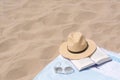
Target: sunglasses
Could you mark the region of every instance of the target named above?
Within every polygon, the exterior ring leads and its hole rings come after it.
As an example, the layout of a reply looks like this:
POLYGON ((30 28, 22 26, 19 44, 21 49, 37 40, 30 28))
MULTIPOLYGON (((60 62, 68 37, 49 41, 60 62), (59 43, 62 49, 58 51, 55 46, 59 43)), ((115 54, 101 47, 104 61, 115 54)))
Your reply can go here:
POLYGON ((62 66, 62 65, 59 61, 54 68, 55 72, 55 73, 60 74, 70 74, 74 72, 74 70, 71 66, 64 64, 67 66, 62 66))

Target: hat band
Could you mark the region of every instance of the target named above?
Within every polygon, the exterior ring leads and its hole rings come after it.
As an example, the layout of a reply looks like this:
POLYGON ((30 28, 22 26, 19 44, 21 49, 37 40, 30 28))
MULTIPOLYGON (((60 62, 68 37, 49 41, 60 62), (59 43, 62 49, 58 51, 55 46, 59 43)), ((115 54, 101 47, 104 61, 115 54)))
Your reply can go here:
POLYGON ((75 54, 81 53, 88 49, 89 46, 87 42, 87 45, 85 49, 81 51, 76 52, 74 51, 69 50, 68 47, 67 45, 67 50, 72 53, 75 54))

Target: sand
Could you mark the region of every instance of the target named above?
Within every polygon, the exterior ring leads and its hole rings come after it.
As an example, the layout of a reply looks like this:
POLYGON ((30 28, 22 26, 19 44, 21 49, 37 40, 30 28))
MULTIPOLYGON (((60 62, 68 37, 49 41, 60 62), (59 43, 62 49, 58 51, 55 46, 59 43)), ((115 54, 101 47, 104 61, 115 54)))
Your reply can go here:
POLYGON ((66 40, 67 36, 70 32, 79 31, 83 33, 86 37, 91 39, 95 41, 98 46, 117 52, 120 52, 120 36, 119 38, 120 32, 120 1, 118 0, 0 0, 0 80, 32 80, 35 76, 39 72, 52 60, 57 56, 59 55, 58 49, 60 44, 66 40))

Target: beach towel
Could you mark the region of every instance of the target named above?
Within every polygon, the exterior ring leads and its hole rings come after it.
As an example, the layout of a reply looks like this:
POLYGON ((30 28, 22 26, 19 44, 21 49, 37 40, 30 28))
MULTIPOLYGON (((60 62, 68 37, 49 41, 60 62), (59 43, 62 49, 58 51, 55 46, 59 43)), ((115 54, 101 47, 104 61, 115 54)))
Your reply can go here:
MULTIPOLYGON (((38 74, 33 80, 120 80, 120 79, 117 78, 119 78, 117 74, 117 76, 114 75, 112 76, 106 73, 107 71, 107 70, 103 70, 106 68, 107 69, 107 67, 108 66, 104 66, 104 67, 100 65, 98 66, 93 66, 84 70, 80 71, 71 63, 71 61, 65 58, 60 55, 50 63, 39 73, 38 74), (70 74, 57 74, 54 69, 56 65, 58 62, 64 63, 62 62, 67 62, 69 65, 70 66, 74 69, 74 72, 70 74)), ((114 64, 113 62, 116 62, 116 64, 120 64, 119 61, 120 63, 120 59, 117 54, 114 53, 103 49, 101 48, 102 50, 106 51, 105 53, 109 55, 113 60, 110 62, 114 64)), ((118 68, 114 68, 117 70, 115 70, 119 75, 120 73, 120 72, 116 71, 118 70, 118 68)), ((66 64, 63 64, 64 67, 66 64)), ((105 64, 107 64, 106 62, 105 64)))
POLYGON ((119 55, 114 52, 105 50, 106 49, 102 49, 102 51, 109 55, 113 60, 104 64, 102 64, 98 66, 97 66, 99 73, 100 71, 103 75, 104 74, 108 76, 111 76, 116 79, 119 80, 120 80, 120 55, 119 55))

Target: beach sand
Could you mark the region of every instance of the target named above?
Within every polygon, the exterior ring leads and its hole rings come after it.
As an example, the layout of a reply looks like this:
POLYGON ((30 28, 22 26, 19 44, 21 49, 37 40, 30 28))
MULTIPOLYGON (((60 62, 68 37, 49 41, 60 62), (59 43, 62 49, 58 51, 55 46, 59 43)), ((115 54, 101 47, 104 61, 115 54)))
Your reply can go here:
POLYGON ((71 32, 79 31, 83 33, 86 37, 91 39, 95 41, 98 46, 114 51, 119 53, 120 51, 120 18, 120 1, 118 0, 0 0, 0 80, 32 80, 37 74, 39 72, 52 60, 57 56, 59 55, 58 48, 59 50, 59 45, 67 39, 67 35, 71 32))

